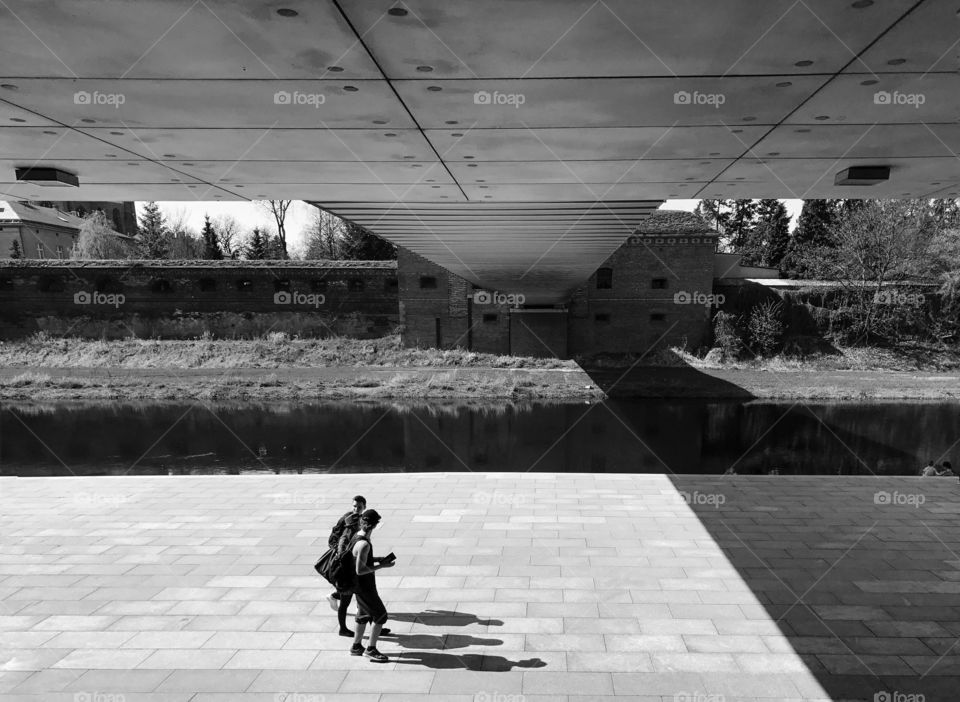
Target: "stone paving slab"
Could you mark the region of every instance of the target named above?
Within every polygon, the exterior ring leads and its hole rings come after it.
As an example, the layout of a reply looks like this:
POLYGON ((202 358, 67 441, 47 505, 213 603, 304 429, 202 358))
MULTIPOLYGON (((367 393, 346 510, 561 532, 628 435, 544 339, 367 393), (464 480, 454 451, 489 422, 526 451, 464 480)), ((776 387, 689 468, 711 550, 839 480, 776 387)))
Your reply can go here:
POLYGON ((0 478, 0 700, 108 700, 172 702, 237 701, 303 702, 439 700, 481 702, 616 700, 671 702, 874 700, 879 693, 925 694, 925 702, 954 702, 960 670, 960 485, 947 479, 761 476, 752 477, 556 474, 396 474, 346 476, 298 475, 23 478, 0 478), (380 643, 390 662, 380 665, 347 654, 350 641, 336 635, 336 618, 324 599, 330 588, 311 571, 331 526, 359 491, 385 516, 373 539, 376 553, 397 552, 398 566, 377 576, 395 634, 380 643))

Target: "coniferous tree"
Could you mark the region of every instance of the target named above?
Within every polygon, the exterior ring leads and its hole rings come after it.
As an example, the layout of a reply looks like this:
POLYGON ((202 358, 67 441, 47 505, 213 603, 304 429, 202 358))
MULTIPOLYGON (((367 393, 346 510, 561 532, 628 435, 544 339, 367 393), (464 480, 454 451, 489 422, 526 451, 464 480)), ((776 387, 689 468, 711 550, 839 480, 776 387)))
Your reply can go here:
POLYGON ((809 277, 813 267, 808 259, 812 253, 824 247, 829 247, 835 244, 834 231, 838 221, 837 208, 837 201, 818 199, 804 200, 797 226, 790 239, 785 264, 792 277, 809 277))
POLYGON ((761 265, 779 268, 787 252, 790 237, 789 228, 790 219, 785 205, 779 199, 761 199, 757 206, 757 219, 755 240, 761 243, 757 261, 761 265))
POLYGON ((168 233, 164 217, 156 202, 147 202, 144 207, 138 223, 139 235, 138 248, 138 255, 143 258, 150 259, 162 259, 166 257, 169 251, 168 233))
POLYGON ((210 219, 209 215, 205 214, 204 224, 201 233, 204 249, 204 258, 211 260, 219 260, 223 259, 223 253, 221 249, 217 234, 210 219))
POLYGON ((254 227, 249 240, 245 249, 245 257, 249 260, 263 260, 267 258, 267 254, 268 244, 267 239, 261 231, 259 227, 254 227))
POLYGON ((9 257, 12 259, 22 259, 22 252, 19 240, 14 239, 11 245, 9 257))

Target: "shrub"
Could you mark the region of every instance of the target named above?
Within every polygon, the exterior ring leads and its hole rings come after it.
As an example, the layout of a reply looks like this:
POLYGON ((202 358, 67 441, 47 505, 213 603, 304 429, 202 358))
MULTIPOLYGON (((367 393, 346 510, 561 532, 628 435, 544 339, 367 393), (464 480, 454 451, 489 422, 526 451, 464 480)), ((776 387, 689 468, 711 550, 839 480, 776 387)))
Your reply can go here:
POLYGON ((733 315, 723 311, 718 311, 714 317, 713 328, 715 346, 721 349, 722 360, 735 359, 741 354, 742 343, 736 327, 737 318, 733 315))
POLYGON ((782 313, 783 309, 782 303, 769 299, 753 307, 749 315, 747 328, 750 340, 755 353, 764 356, 769 356, 775 351, 779 344, 783 331, 782 313))

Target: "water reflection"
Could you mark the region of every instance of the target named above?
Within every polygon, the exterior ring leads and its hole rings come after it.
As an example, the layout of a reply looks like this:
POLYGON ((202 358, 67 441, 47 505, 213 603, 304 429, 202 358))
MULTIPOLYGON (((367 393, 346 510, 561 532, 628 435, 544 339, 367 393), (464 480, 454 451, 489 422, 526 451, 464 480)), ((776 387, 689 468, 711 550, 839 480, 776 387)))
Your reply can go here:
POLYGON ((788 403, 613 400, 595 404, 443 404, 417 405, 332 402, 309 404, 66 404, 6 406, 0 415, 0 473, 7 475, 250 473, 257 472, 500 471, 675 473, 722 473, 732 468, 739 474, 778 473, 833 474, 914 474, 929 460, 958 459, 947 454, 957 437, 960 404, 952 403, 839 403, 808 405, 788 403))

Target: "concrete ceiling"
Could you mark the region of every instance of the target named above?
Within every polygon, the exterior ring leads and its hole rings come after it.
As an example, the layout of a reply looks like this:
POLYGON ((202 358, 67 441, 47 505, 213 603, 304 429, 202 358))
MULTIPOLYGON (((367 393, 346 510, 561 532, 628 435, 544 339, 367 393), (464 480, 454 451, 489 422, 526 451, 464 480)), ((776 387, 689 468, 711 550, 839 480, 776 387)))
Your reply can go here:
POLYGON ((561 299, 595 269, 661 199, 721 197, 951 197, 960 192, 960 20, 957 3, 944 0, 662 0, 640 3, 633 0, 275 0, 239 3, 229 0, 6 0, 0 4, 0 187, 4 198, 55 200, 184 200, 305 199, 337 212, 482 284, 547 302, 561 299), (15 166, 56 166, 79 175, 80 188, 42 188, 14 181, 15 166), (892 166, 890 182, 866 188, 833 186, 834 173, 856 164, 892 166))

